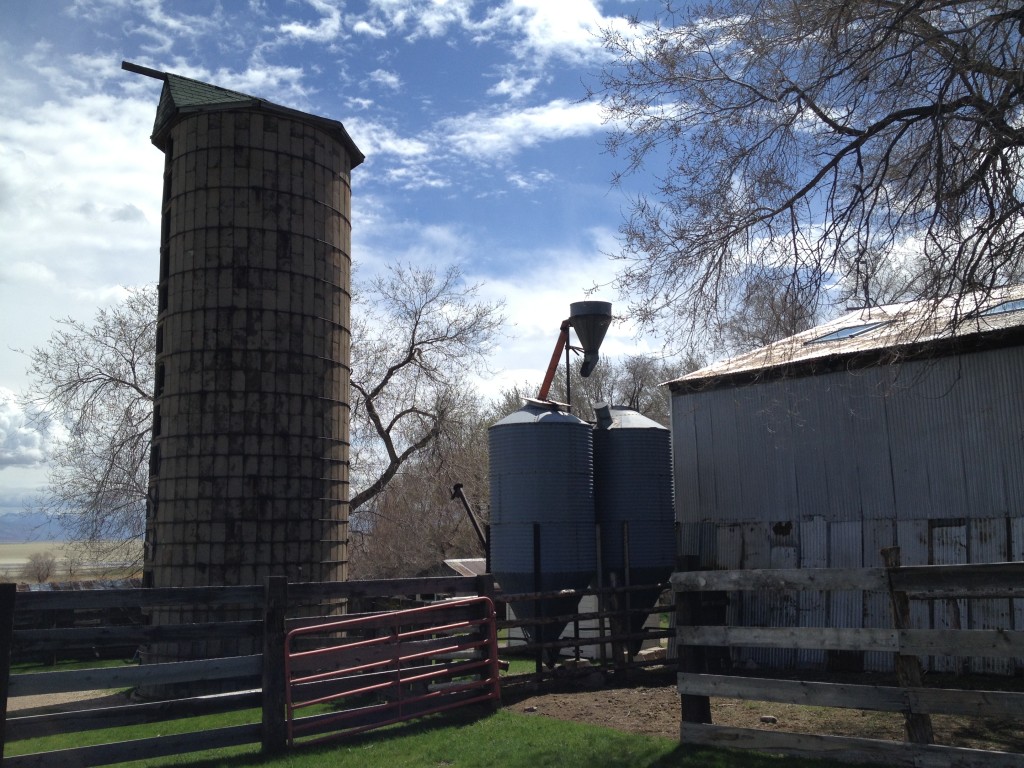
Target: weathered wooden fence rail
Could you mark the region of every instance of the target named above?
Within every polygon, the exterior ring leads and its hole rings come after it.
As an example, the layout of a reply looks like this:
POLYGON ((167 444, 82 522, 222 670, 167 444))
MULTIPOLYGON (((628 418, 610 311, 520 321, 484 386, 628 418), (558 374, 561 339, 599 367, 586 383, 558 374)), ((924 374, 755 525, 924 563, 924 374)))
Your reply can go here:
POLYGON ((857 569, 793 569, 678 572, 671 577, 677 605, 677 637, 680 661, 678 687, 681 698, 681 739, 687 743, 745 748, 853 762, 875 762, 911 766, 1024 766, 1022 754, 931 745, 931 714, 1024 717, 1024 693, 928 688, 921 685, 918 656, 940 655, 1015 659, 1024 656, 1024 631, 1004 627, 982 630, 924 630, 907 628, 907 604, 911 600, 946 598, 965 599, 1014 598, 1024 597, 1024 563, 898 567, 898 552, 890 551, 894 567, 857 569), (700 592, 733 592, 746 590, 824 591, 857 589, 890 593, 893 609, 892 628, 776 627, 707 626, 700 622, 700 592), (707 673, 706 649, 710 647, 733 649, 754 647, 892 652, 897 655, 897 686, 860 685, 759 678, 707 673), (904 742, 726 727, 711 724, 709 696, 904 713, 908 740, 904 742))
MULTIPOLYGON (((318 616, 314 607, 347 601, 350 617, 428 602, 435 596, 488 595, 498 603, 546 597, 542 595, 495 595, 491 578, 484 576, 287 584, 277 578, 261 586, 152 589, 131 588, 63 591, 16 592, 13 584, 0 587, 0 763, 17 768, 29 766, 100 765, 258 743, 267 753, 282 749, 287 742, 285 652, 286 632, 338 620, 338 615, 318 616), (127 649, 158 643, 211 639, 238 638, 264 651, 254 655, 66 671, 10 674, 10 661, 50 654, 64 658, 104 655, 105 648, 127 649), (240 710, 258 710, 249 724, 56 751, 13 755, 21 742, 59 733, 70 734, 132 726, 240 710), (76 711, 8 713, 8 700, 45 694, 179 686, 220 680, 223 692, 215 696, 192 695, 168 700, 130 702, 76 711), (255 619, 154 626, 141 623, 143 612, 154 606, 185 605, 205 609, 251 610, 255 619), (135 623, 95 624, 95 613, 112 611, 139 616, 135 623), (88 616, 86 626, 75 626, 75 616, 88 616), (60 615, 60 627, 50 617, 60 615)), ((549 647, 567 648, 628 642, 642 637, 655 639, 668 635, 668 630, 614 633, 613 617, 621 627, 631 614, 621 608, 524 621, 512 619, 497 622, 498 631, 546 621, 592 622, 597 631, 577 632, 554 643, 520 645, 521 652, 534 653, 549 647)), ((635 614, 671 611, 671 606, 631 609, 635 614)), ((580 590, 581 598, 601 591, 580 590)))
POLYGON ((257 743, 270 752, 282 749, 286 741, 284 655, 285 630, 320 623, 337 617, 286 618, 297 606, 378 598, 400 598, 431 594, 476 593, 480 582, 474 577, 288 584, 281 579, 269 579, 264 586, 64 591, 15 593, 13 585, 0 585, 0 704, 4 716, 0 760, 13 768, 75 765, 94 766, 257 743), (65 651, 110 645, 140 644, 212 637, 262 638, 264 653, 247 656, 54 672, 10 674, 11 651, 42 647, 65 651), (248 608, 263 616, 257 620, 158 626, 100 626, 13 630, 15 612, 81 611, 112 607, 148 607, 170 605, 248 608), (34 754, 10 755, 12 743, 41 736, 109 729, 215 713, 263 707, 255 723, 34 754), (47 714, 7 715, 8 699, 43 694, 188 684, 221 680, 227 693, 47 714))

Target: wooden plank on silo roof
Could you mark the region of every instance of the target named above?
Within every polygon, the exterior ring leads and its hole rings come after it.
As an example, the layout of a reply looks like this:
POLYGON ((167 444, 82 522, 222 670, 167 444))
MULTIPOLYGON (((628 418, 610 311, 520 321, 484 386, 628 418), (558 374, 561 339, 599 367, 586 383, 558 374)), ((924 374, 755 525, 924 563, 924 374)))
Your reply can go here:
MULTIPOLYGON (((984 519, 970 519, 967 525, 969 563, 1004 562, 1009 559, 1009 544, 1005 517, 984 519)), ((970 601, 970 629, 1013 629, 1010 599, 976 599, 970 601)), ((980 657, 971 659, 971 671, 984 674, 1009 674, 1014 668, 1013 660, 1008 658, 988 658, 980 657)))
MULTIPOLYGON (((896 545, 896 521, 890 518, 883 520, 872 519, 863 521, 863 567, 879 567, 885 565, 880 550, 896 545)), ((864 628, 889 628, 893 626, 890 596, 888 592, 866 591, 864 595, 864 628)), ((865 671, 874 671, 891 672, 894 668, 894 653, 871 651, 865 653, 865 671)))
POLYGON ((671 432, 674 488, 675 519, 681 523, 701 519, 700 476, 699 472, 696 418, 696 411, 700 406, 699 396, 674 394, 672 398, 672 428, 671 432))
POLYGON ((896 513, 893 491, 892 463, 886 402, 891 374, 888 365, 849 373, 846 395, 848 424, 854 448, 847 460, 856 464, 858 493, 863 519, 895 519, 896 513))
MULTIPOLYGON (((828 522, 821 516, 799 522, 800 568, 828 568, 827 546, 828 536, 828 522)), ((826 611, 826 593, 820 590, 804 590, 799 593, 799 625, 803 627, 828 627, 826 611)), ((797 667, 820 669, 824 668, 826 657, 825 651, 818 649, 801 649, 797 655, 797 667)))
MULTIPOLYGON (((962 518, 943 521, 931 521, 929 528, 930 544, 930 563, 936 565, 950 565, 968 563, 968 557, 966 525, 962 518)), ((938 600, 929 601, 932 613, 932 626, 936 629, 969 629, 967 622, 968 617, 966 600, 938 600)), ((958 673, 963 671, 964 662, 962 658, 935 656, 931 658, 931 669, 958 673)))

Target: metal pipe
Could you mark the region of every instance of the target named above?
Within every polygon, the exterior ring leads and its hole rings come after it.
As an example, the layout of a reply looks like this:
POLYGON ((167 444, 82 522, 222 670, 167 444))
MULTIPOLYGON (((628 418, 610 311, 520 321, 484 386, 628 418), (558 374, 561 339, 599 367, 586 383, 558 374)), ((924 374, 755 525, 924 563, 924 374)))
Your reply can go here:
POLYGON ((570 319, 565 319, 560 326, 560 333, 542 384, 538 394, 538 399, 543 401, 548 399, 549 390, 561 358, 561 354, 568 342, 569 337, 570 319))
POLYGON ((472 509, 465 494, 461 483, 457 483, 453 486, 451 499, 457 498, 456 497, 460 499, 486 554, 488 550, 488 540, 484 533, 478 518, 472 509))

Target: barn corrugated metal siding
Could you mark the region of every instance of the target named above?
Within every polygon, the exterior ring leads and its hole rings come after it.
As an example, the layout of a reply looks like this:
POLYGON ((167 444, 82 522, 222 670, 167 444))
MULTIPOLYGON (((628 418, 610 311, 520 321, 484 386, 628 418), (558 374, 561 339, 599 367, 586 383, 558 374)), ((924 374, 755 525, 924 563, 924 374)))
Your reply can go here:
MULTIPOLYGON (((904 565, 1024 560, 1024 419, 1020 390, 1024 375, 1024 348, 1011 347, 966 355, 697 392, 677 392, 672 396, 677 520, 681 523, 683 554, 697 555, 705 568, 880 566, 880 549, 899 544, 904 565)), ((732 595, 729 618, 748 624, 797 624, 803 626, 889 626, 889 607, 886 595, 853 592, 828 595, 732 595)), ((958 620, 964 628, 1024 627, 1024 600, 988 600, 953 603, 914 603, 912 617, 916 626, 952 627, 958 620)), ((738 659, 750 664, 815 666, 851 662, 817 652, 750 651, 738 659)), ((997 660, 969 660, 967 667, 978 672, 1012 672, 1014 664, 997 660)), ((871 670, 891 670, 890 654, 870 653, 853 662, 871 670)), ((937 660, 934 668, 951 669, 965 662, 937 660)))

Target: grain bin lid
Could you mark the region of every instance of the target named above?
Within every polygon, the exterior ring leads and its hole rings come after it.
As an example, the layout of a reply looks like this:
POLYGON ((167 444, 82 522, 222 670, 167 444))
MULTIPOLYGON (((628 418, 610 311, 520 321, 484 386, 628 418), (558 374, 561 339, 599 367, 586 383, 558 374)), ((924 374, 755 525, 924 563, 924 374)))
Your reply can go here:
POLYGON ((567 412, 564 405, 548 401, 543 401, 526 398, 523 407, 495 423, 491 428, 519 424, 538 423, 549 424, 586 423, 575 416, 567 412))
POLYGON ((599 403, 594 406, 598 429, 654 429, 668 431, 665 426, 626 406, 618 406, 599 403))

